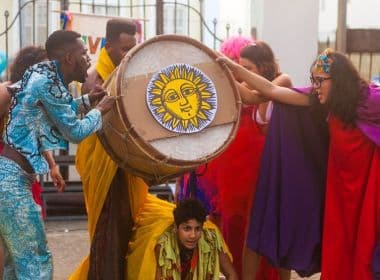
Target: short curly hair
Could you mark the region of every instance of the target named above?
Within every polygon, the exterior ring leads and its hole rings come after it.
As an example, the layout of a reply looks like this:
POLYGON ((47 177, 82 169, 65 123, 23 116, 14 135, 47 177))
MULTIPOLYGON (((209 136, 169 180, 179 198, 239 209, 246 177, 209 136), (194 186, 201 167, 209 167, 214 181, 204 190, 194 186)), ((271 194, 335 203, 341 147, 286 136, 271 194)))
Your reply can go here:
POLYGON ((74 46, 77 44, 77 39, 81 38, 81 34, 78 33, 74 31, 62 30, 57 30, 52 33, 48 38, 45 44, 45 48, 47 52, 49 59, 53 60, 54 59, 58 59, 66 53, 74 46))
POLYGON ((31 66, 37 63, 47 59, 47 52, 43 47, 39 46, 28 46, 21 49, 17 54, 10 66, 10 82, 14 83, 22 79, 24 72, 31 66))
POLYGON ((173 211, 174 220, 177 227, 181 224, 189 220, 194 219, 198 222, 202 224, 204 223, 206 219, 207 213, 206 209, 200 201, 195 199, 189 198, 190 199, 185 199, 179 202, 177 206, 173 211))
POLYGON ((253 43, 253 42, 252 38, 241 36, 233 36, 224 41, 221 45, 220 49, 221 53, 225 55, 229 58, 233 60, 238 63, 239 62, 240 54, 241 50, 248 45, 253 43))
POLYGON ((136 34, 136 25, 132 20, 128 19, 121 19, 117 18, 119 19, 111 19, 107 21, 106 30, 106 40, 107 42, 111 42, 115 41, 119 39, 121 33, 126 33, 133 36, 136 34))

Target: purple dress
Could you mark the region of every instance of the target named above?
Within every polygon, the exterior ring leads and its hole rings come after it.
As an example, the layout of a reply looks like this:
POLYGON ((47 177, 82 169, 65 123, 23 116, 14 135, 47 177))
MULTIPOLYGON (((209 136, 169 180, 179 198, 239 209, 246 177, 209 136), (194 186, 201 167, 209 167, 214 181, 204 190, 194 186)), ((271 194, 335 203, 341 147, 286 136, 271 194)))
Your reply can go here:
POLYGON ((328 150, 328 131, 325 112, 322 112, 322 106, 318 105, 309 107, 287 105, 274 102, 274 108, 265 143, 252 211, 247 239, 247 246, 254 251, 267 258, 273 266, 295 270, 302 276, 308 276, 320 270, 321 242, 322 227, 328 150))

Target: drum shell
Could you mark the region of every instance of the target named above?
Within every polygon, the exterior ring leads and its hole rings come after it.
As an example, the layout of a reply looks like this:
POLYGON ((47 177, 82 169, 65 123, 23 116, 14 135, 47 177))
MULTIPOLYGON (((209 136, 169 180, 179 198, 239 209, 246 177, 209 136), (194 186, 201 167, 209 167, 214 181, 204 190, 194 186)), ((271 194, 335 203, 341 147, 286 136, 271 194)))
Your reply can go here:
MULTIPOLYGON (((124 76, 129 63, 139 52, 142 48, 161 41, 172 42, 184 42, 203 50, 212 60, 216 60, 216 54, 200 43, 187 37, 175 35, 161 35, 147 41, 130 51, 119 66, 105 83, 105 85, 109 94, 117 97, 116 106, 103 117, 103 128, 98 133, 100 139, 107 152, 116 163, 121 167, 129 170, 138 176, 142 177, 151 183, 160 183, 166 181, 207 162, 221 153, 231 142, 235 136, 239 121, 241 101, 231 73, 225 66, 215 63, 215 67, 220 67, 219 71, 223 73, 228 84, 229 90, 234 99, 234 103, 232 109, 231 130, 225 142, 213 153, 191 160, 183 160, 179 158, 173 158, 160 152, 146 140, 137 128, 140 124, 136 120, 132 121, 125 104, 125 99, 131 91, 127 89, 131 86, 124 76)), ((146 94, 143 92, 138 92, 135 94, 146 94)), ((178 137, 175 135, 170 135, 170 137, 178 137)), ((143 118, 141 122, 148 119, 143 118)), ((153 116, 145 116, 148 118, 153 116)))

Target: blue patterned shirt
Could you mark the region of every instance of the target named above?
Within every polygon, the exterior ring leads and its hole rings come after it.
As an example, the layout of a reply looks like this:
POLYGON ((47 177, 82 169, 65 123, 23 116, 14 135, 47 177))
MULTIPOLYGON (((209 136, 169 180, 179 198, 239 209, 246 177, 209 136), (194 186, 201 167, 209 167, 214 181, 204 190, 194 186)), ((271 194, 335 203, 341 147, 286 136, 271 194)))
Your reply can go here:
POLYGON ((9 118, 4 135, 4 141, 15 148, 26 157, 34 169, 36 174, 43 174, 49 172, 49 166, 42 154, 43 151, 62 149, 68 150, 68 141, 77 143, 101 128, 102 124, 101 112, 97 109, 91 109, 81 120, 77 115, 84 106, 89 106, 89 100, 87 95, 74 100, 64 83, 58 68, 58 62, 54 61, 47 61, 36 64, 26 71, 13 99, 10 112, 9 118))

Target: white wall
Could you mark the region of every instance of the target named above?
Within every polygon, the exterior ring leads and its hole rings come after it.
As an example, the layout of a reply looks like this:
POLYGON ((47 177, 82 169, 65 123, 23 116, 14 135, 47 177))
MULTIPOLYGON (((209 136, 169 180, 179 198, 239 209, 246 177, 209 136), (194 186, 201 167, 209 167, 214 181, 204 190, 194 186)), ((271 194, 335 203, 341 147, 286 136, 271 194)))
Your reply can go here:
POLYGON ((348 27, 353 28, 380 28, 380 0, 349 0, 347 7, 347 23, 348 27))
POLYGON ((252 10, 254 14, 261 15, 256 19, 257 35, 258 39, 263 40, 270 44, 279 62, 282 71, 290 75, 295 85, 307 85, 309 80, 309 69, 311 64, 317 55, 318 47, 318 24, 319 4, 319 0, 291 0, 253 0, 253 5, 252 10))
MULTIPOLYGON (((380 0, 347 0, 347 28, 380 28, 380 0)), ((337 0, 320 0, 319 32, 320 38, 323 41, 325 41, 328 35, 332 40, 335 40, 335 33, 337 26, 337 17, 338 11, 337 9, 338 5, 337 0)))

